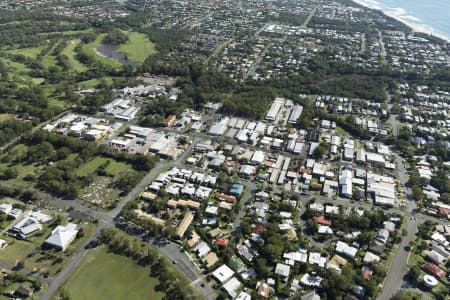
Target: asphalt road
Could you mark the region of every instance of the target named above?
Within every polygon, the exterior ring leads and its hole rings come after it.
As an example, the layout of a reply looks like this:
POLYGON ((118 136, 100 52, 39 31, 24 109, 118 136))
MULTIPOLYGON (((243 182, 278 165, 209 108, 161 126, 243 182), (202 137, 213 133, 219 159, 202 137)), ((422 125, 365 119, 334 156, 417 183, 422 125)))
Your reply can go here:
POLYGON ((196 266, 191 262, 189 258, 184 252, 180 250, 180 246, 169 241, 158 244, 155 240, 147 243, 158 249, 161 255, 162 255, 172 262, 175 262, 175 266, 182 271, 203 296, 206 300, 212 300, 216 299, 217 295, 214 289, 210 287, 204 277, 200 272, 196 266))
POLYGON ((245 213, 247 207, 248 201, 251 197, 254 190, 256 190, 256 185, 254 182, 244 181, 240 181, 245 187, 245 191, 242 197, 241 202, 242 200, 241 207, 238 214, 233 223, 233 226, 232 231, 234 231, 238 229, 239 228, 245 213))
MULTIPOLYGON (((383 286, 382 291, 378 298, 380 300, 389 300, 397 291, 401 289, 404 278, 409 269, 408 264, 409 252, 404 249, 409 243, 415 239, 415 235, 417 232, 417 228, 421 221, 415 215, 413 218, 406 216, 407 236, 403 237, 401 242, 396 250, 396 253, 387 273, 383 286)), ((407 212, 411 215, 413 211, 417 207, 415 202, 411 198, 410 190, 406 187, 409 177, 402 159, 398 154, 394 154, 397 166, 398 177, 407 200, 407 212)))

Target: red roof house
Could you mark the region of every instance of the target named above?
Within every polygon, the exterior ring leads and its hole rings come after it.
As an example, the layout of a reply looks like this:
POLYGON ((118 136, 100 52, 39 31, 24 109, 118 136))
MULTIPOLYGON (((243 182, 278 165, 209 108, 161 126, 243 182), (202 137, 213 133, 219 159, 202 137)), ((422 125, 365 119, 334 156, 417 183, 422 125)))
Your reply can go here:
POLYGON ((446 272, 443 270, 438 266, 433 263, 427 263, 424 267, 425 270, 434 276, 438 278, 440 278, 446 275, 446 272))
POLYGON ((237 200, 235 196, 223 194, 224 193, 217 193, 215 196, 217 200, 224 201, 226 201, 232 203, 236 202, 236 200, 237 200))
POLYGON ((330 226, 332 224, 331 220, 326 219, 325 217, 321 215, 318 215, 314 217, 315 222, 317 222, 317 223, 322 225, 326 225, 330 226))
POLYGON ((217 238, 215 242, 215 244, 219 246, 224 247, 228 246, 229 242, 229 240, 224 238, 217 238))

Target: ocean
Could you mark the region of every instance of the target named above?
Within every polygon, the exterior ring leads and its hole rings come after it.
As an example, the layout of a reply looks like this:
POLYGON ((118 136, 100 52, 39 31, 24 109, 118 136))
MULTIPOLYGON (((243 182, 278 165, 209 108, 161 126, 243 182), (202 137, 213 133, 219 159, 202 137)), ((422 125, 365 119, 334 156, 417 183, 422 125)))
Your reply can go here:
POLYGON ((380 10, 393 17, 407 24, 416 30, 428 33, 450 40, 450 0, 358 0, 355 1, 368 7, 380 10))

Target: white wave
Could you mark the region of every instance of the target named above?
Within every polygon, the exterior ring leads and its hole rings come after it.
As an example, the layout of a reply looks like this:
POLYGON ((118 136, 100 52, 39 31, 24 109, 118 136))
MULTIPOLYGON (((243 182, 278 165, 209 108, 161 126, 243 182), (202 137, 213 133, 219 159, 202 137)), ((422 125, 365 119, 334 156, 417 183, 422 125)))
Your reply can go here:
POLYGON ((382 8, 380 4, 380 3, 375 0, 352 0, 355 2, 359 4, 367 7, 373 9, 381 10, 382 8))
POLYGON ((404 8, 400 7, 383 7, 381 3, 376 0, 354 0, 352 1, 366 7, 383 11, 387 15, 405 24, 414 30, 414 31, 427 33, 432 34, 448 41, 450 41, 450 37, 440 34, 431 26, 426 24, 418 17, 413 15, 404 8))

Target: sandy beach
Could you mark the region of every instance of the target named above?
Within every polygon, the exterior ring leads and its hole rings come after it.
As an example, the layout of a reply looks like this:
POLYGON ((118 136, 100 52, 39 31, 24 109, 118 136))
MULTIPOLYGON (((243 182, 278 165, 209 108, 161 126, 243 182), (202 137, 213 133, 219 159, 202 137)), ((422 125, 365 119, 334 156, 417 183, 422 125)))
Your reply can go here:
POLYGON ((409 22, 406 20, 393 13, 384 11, 382 8, 371 1, 361 0, 351 0, 355 3, 359 5, 364 7, 381 11, 385 15, 402 23, 409 27, 413 32, 419 32, 429 34, 444 40, 448 42, 450 42, 450 38, 444 36, 432 31, 431 29, 409 22))

